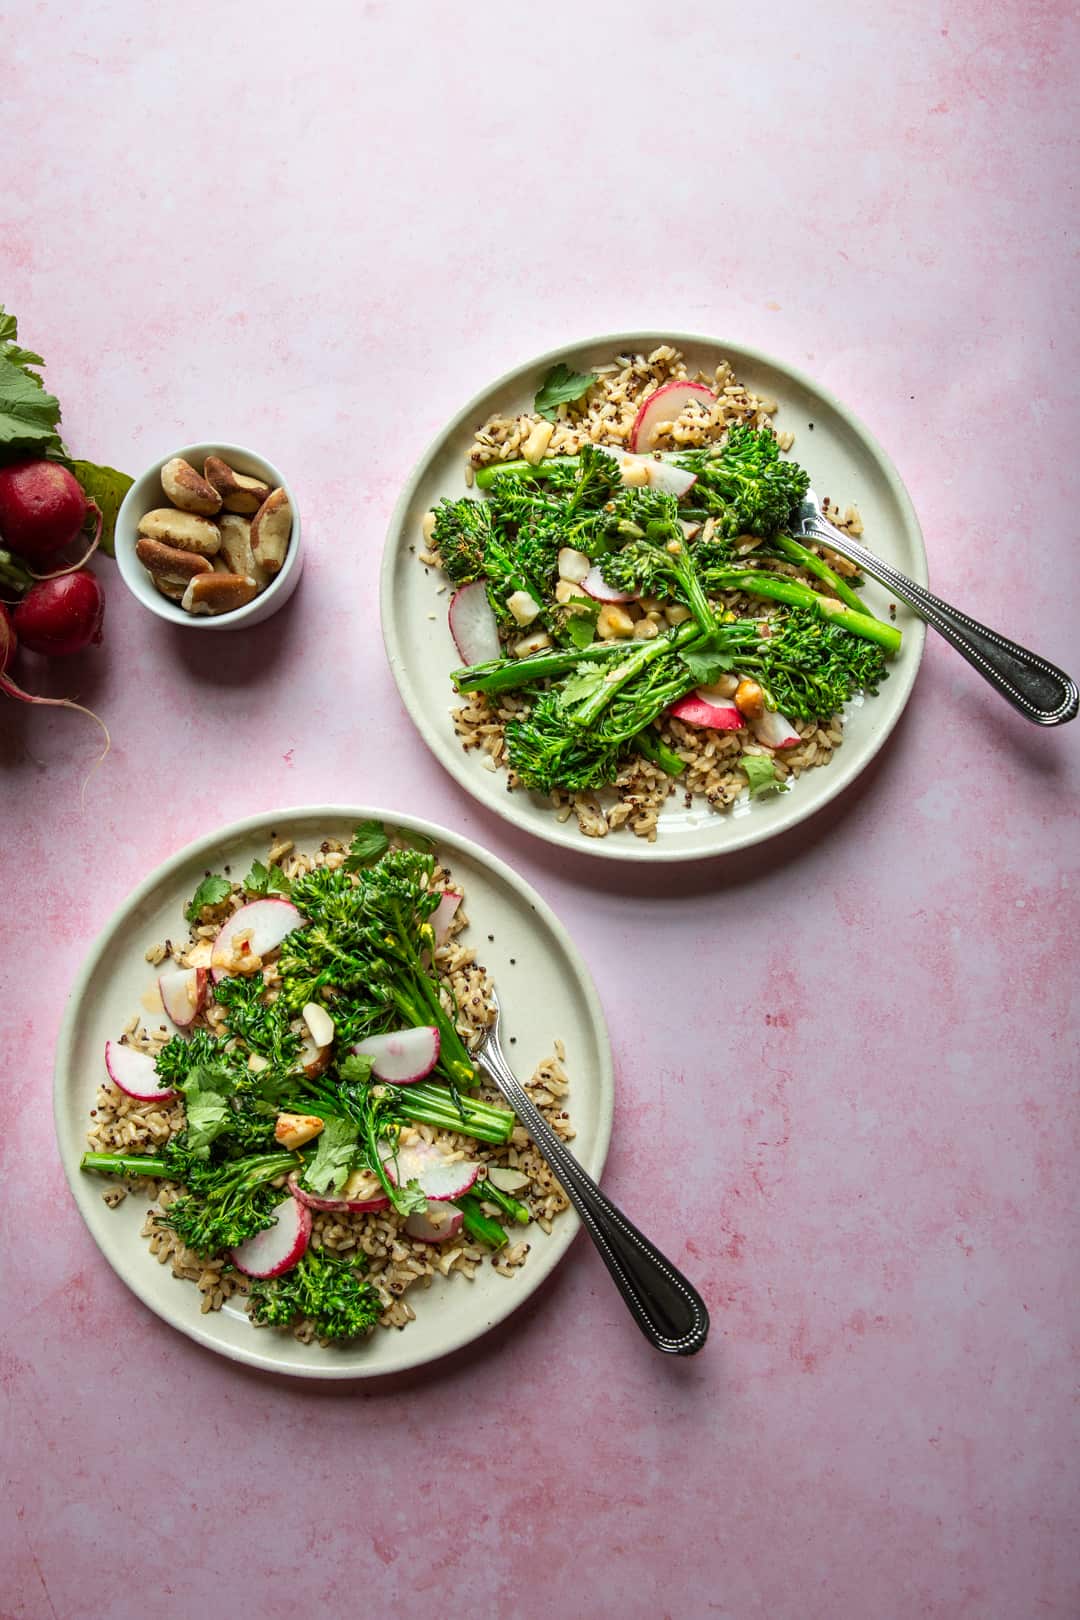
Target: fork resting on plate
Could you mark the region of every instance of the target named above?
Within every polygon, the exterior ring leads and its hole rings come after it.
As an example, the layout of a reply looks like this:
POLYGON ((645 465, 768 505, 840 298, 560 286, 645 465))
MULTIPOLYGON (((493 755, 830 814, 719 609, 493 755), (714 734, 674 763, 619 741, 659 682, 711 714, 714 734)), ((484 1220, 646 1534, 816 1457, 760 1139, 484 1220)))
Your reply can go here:
POLYGON ((643 1334, 663 1353, 686 1356, 696 1353, 705 1345, 710 1320, 704 1302, 690 1283, 606 1196, 560 1140, 511 1070, 499 1041, 500 1006, 493 989, 491 996, 496 1018, 472 1056, 497 1087, 524 1125, 563 1187, 643 1334))
POLYGON ((1046 726, 1062 724, 1074 718, 1080 707, 1080 695, 1075 681, 1056 666, 955 609, 834 527, 826 518, 815 492, 808 490, 798 510, 798 520, 790 532, 801 541, 819 542, 859 565, 864 572, 885 585, 953 645, 974 668, 1030 721, 1046 726))

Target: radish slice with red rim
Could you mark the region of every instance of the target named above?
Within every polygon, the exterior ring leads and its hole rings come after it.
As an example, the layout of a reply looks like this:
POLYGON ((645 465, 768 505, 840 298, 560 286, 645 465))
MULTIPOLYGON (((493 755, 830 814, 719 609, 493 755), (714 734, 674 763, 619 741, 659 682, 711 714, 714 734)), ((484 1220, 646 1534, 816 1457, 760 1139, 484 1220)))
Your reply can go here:
POLYGON ((659 423, 675 421, 691 403, 698 403, 710 410, 717 400, 714 392, 703 384, 684 380, 676 380, 664 384, 645 399, 638 411, 630 433, 629 442, 632 451, 645 452, 654 448, 659 423))
POLYGON ((462 1212, 437 1201, 430 1201, 425 1211, 413 1211, 405 1220, 404 1229, 411 1238, 427 1243, 443 1244, 458 1236, 461 1230, 464 1218, 462 1212))
POLYGON ((372 1058, 372 1073, 379 1079, 395 1084, 403 1085, 422 1080, 434 1067, 438 1059, 440 1048, 440 1032, 435 1026, 419 1026, 414 1028, 368 1037, 353 1046, 353 1053, 372 1058))
POLYGON ((235 1267, 248 1276, 265 1279, 281 1275, 295 1267, 306 1252, 312 1228, 312 1213, 308 1206, 292 1196, 288 1196, 274 1208, 275 1224, 257 1233, 230 1251, 230 1258, 235 1267))
POLYGON ((173 1088, 160 1088, 154 1056, 118 1042, 107 1041, 105 1048, 105 1064, 110 1078, 125 1094, 141 1101, 168 1102, 178 1095, 173 1088))
POLYGON ((430 1200, 443 1201, 455 1198, 468 1191, 477 1179, 481 1167, 478 1163, 451 1159, 445 1151, 421 1138, 405 1146, 392 1147, 389 1143, 380 1144, 380 1152, 388 1178, 396 1186, 403 1186, 415 1181, 430 1200))
POLYGON ((291 1194, 309 1209, 320 1212, 364 1213, 387 1209, 390 1205, 390 1200, 385 1194, 367 1199, 315 1195, 299 1184, 295 1172, 288 1177, 288 1187, 291 1194))
POLYGON ((481 579, 462 587, 454 593, 449 605, 448 616, 449 629, 462 662, 469 667, 499 659, 501 652, 498 629, 494 614, 488 601, 485 582, 481 579))
POLYGON ((761 715, 750 719, 749 724, 757 741, 772 749, 782 749, 794 746, 803 741, 798 732, 783 714, 766 709, 761 715))
POLYGON ((213 980, 217 982, 232 973, 241 971, 244 956, 249 954, 261 960, 281 945, 290 932, 304 925, 306 920, 289 900, 269 897, 242 905, 225 923, 214 942, 211 958, 213 980))
POLYGON ((707 699, 699 689, 693 693, 686 695, 671 706, 669 713, 684 723, 701 729, 738 730, 748 723, 732 701, 727 701, 714 697, 707 699))

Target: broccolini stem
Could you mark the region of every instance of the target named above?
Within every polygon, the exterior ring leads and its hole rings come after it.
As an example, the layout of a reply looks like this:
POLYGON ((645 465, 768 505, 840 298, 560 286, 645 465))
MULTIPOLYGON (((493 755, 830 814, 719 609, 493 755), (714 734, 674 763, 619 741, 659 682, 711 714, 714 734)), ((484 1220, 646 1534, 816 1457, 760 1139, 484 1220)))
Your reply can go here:
POLYGON ((815 553, 790 536, 780 534, 775 537, 774 543, 788 558, 829 585, 836 596, 855 611, 874 617, 869 607, 843 578, 837 573, 815 553))
POLYGON ((595 695, 587 700, 567 718, 575 729, 585 729, 593 724, 617 693, 658 657, 670 655, 672 649, 701 634, 701 630, 695 620, 690 620, 673 633, 662 635, 651 641, 639 642, 625 655, 621 663, 605 676, 603 684, 595 695))
POLYGON ((532 1215, 528 1206, 497 1187, 487 1179, 476 1181, 471 1191, 477 1198, 493 1203, 518 1224, 526 1225, 532 1221, 532 1215))
POLYGON ((506 1232, 500 1224, 489 1217, 483 1212, 479 1200, 469 1192, 452 1201, 463 1213, 465 1230, 495 1250, 505 1245, 508 1240, 506 1232))
MULTIPOLYGON (((477 470, 475 477, 475 486, 484 490, 491 488, 498 479, 505 477, 527 480, 543 476, 543 464, 535 466, 524 460, 510 460, 489 465, 477 470)), ((560 465, 573 465, 577 463, 578 457, 558 457, 560 465)))
POLYGON ((150 1176, 159 1178, 169 1176, 169 1171, 163 1159, 150 1155, 130 1155, 87 1152, 80 1159, 81 1170, 122 1175, 150 1176))
POLYGON ((514 1115, 508 1111, 470 1098, 461 1098, 461 1110, 457 1107, 449 1090, 440 1086, 418 1083, 403 1087, 387 1087, 401 1116, 413 1122, 470 1135, 477 1140, 498 1145, 507 1141, 513 1129, 514 1115))
POLYGON ((514 689, 542 679, 558 677, 572 672, 582 663, 596 662, 617 656, 624 651, 623 644, 613 641, 598 641, 582 649, 559 649, 538 653, 519 659, 498 659, 456 670, 451 678, 461 693, 478 691, 490 694, 514 689))
POLYGON ((783 576, 740 570, 736 568, 709 569, 705 576, 706 584, 716 590, 734 589, 816 611, 824 620, 836 622, 856 636, 876 643, 891 657, 899 650, 903 638, 900 630, 861 611, 856 611, 837 601, 783 576))
POLYGON ((651 727, 646 727, 631 741, 631 747, 650 761, 658 765, 669 775, 678 776, 686 769, 685 762, 672 750, 663 741, 651 727))

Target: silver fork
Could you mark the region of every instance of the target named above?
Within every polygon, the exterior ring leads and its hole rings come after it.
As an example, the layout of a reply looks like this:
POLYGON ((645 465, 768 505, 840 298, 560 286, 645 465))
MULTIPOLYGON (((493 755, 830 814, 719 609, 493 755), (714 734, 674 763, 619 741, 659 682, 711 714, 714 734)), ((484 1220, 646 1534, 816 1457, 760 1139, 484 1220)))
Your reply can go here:
POLYGON ((514 1075, 499 1042, 500 1006, 492 991, 495 1018, 473 1056, 519 1118, 562 1185, 642 1332, 661 1352, 688 1357, 704 1347, 709 1327, 709 1316, 703 1300, 690 1283, 613 1204, 562 1143, 514 1075))
POLYGON ((994 687, 1028 719, 1045 726, 1060 725, 1076 717, 1080 703, 1077 685, 1065 672, 1016 643, 958 611, 834 527, 825 517, 814 491, 809 489, 798 510, 798 521, 791 532, 799 540, 821 542, 858 565, 867 574, 881 582, 943 636, 994 687))

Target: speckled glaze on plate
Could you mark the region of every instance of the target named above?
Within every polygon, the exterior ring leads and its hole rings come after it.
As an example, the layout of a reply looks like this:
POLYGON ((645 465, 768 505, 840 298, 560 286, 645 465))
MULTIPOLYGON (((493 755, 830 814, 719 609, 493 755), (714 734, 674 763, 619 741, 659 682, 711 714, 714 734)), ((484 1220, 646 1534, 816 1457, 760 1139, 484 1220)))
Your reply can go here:
MULTIPOLYGON (((877 697, 849 706, 843 743, 828 766, 808 771, 787 791, 750 804, 745 798, 726 813, 712 812, 702 799, 687 807, 678 791, 665 803, 654 844, 638 838, 625 828, 600 839, 584 837, 573 818, 561 823, 547 798, 520 789, 508 793, 505 772, 486 770, 480 752, 465 753, 455 734, 450 712, 461 703, 448 677, 460 663, 446 621, 449 592, 436 593, 445 580, 417 564, 423 514, 441 498, 465 495, 464 460, 476 429, 493 413, 512 414, 528 409, 545 371, 560 361, 579 371, 623 353, 649 352, 664 342, 680 348, 690 371, 711 371, 724 358, 747 388, 778 399, 777 426, 796 432, 792 455, 808 468, 816 492, 859 507, 871 549, 920 583, 927 584, 927 564, 920 527, 908 494, 888 458, 862 423, 839 401, 805 374, 744 345, 687 334, 655 331, 623 333, 586 340, 542 355, 514 369, 473 398, 436 438, 413 473, 393 513, 383 557, 381 588, 382 627, 388 660, 403 701, 427 745, 451 775, 485 807, 546 841, 598 857, 655 861, 691 860, 736 851, 785 831, 819 810, 855 779, 884 744, 908 701, 922 655, 926 627, 905 606, 897 604, 895 623, 904 631, 904 645, 877 697)), ((869 580, 864 594, 878 616, 886 617, 891 599, 884 588, 869 580)))
POLYGON ((148 946, 176 932, 184 905, 206 869, 229 864, 240 872, 265 855, 272 832, 310 850, 327 837, 349 838, 356 823, 373 817, 432 837, 440 858, 464 887, 469 926, 460 939, 477 944, 478 955, 496 980, 516 1070, 525 1078, 562 1038, 571 1088, 568 1104, 577 1133, 571 1149, 596 1180, 605 1163, 613 1112, 613 1069, 605 1021, 588 970, 562 925, 533 889, 504 864, 457 834, 405 814, 361 807, 317 806, 272 812, 244 820, 186 847, 151 874, 120 907, 89 952, 67 1006, 57 1050, 54 1079, 54 1113, 60 1155, 78 1207, 105 1258, 139 1298, 165 1321, 209 1349, 265 1370, 323 1379, 358 1378, 405 1371, 461 1348, 507 1317, 534 1292, 564 1255, 580 1225, 573 1210, 559 1217, 548 1236, 533 1224, 524 1232, 533 1248, 524 1266, 508 1279, 483 1265, 474 1279, 438 1277, 408 1295, 418 1318, 403 1331, 378 1329, 371 1338, 348 1348, 303 1345, 286 1333, 252 1326, 240 1301, 202 1316, 198 1290, 155 1261, 140 1233, 148 1205, 144 1196, 130 1196, 114 1211, 103 1202, 104 1179, 78 1170, 95 1095, 102 1077, 105 1039, 118 1037, 157 975, 143 955, 148 946))

